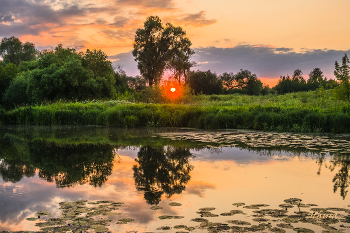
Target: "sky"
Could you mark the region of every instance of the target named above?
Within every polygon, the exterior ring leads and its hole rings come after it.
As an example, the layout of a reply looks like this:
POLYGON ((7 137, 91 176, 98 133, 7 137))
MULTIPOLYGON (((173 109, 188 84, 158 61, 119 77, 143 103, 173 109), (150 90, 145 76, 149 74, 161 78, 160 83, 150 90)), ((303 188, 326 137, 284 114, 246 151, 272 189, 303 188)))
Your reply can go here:
POLYGON ((346 52, 350 56, 350 1, 346 0, 185 0, 0 0, 0 38, 13 36, 17 37, 23 42, 33 42, 38 50, 52 48, 62 43, 63 47, 68 47, 83 51, 87 49, 101 49, 107 54, 115 67, 121 66, 128 76, 140 75, 137 66, 131 53, 136 30, 143 27, 143 23, 148 16, 156 15, 160 17, 163 23, 171 23, 176 26, 180 26, 187 32, 187 36, 191 41, 195 54, 191 60, 197 63, 191 70, 211 71, 220 74, 227 72, 237 73, 241 69, 247 69, 254 73, 266 84, 273 86, 278 80, 281 75, 292 75, 295 69, 301 69, 306 80, 313 68, 319 67, 327 78, 335 78, 333 73, 335 60, 339 62, 346 52))

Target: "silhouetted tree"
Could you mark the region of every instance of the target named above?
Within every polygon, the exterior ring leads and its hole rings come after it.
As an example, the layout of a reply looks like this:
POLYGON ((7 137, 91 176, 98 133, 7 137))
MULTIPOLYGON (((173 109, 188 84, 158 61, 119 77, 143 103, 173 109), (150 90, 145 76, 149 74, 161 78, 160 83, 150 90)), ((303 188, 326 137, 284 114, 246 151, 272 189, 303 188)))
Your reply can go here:
POLYGON ((167 64, 175 70, 177 74, 181 76, 187 69, 190 56, 195 52, 190 48, 191 44, 190 40, 186 36, 186 34, 181 27, 175 27, 168 22, 164 28, 159 17, 157 16, 150 16, 144 23, 144 28, 137 29, 135 37, 134 48, 132 53, 138 63, 138 68, 142 76, 146 78, 150 86, 159 82, 167 64), (173 61, 177 58, 177 62, 173 61))
POLYGON ((251 95, 258 95, 262 94, 263 86, 262 82, 257 78, 256 74, 252 74, 251 71, 247 70, 243 70, 241 69, 237 74, 229 73, 224 73, 219 77, 222 82, 225 89, 227 93, 239 93, 251 95))
POLYGON ((0 46, 0 54, 3 58, 3 61, 5 65, 9 63, 12 63, 18 66, 21 62, 22 61, 28 61, 35 60, 36 51, 35 49, 35 45, 32 43, 27 42, 23 43, 17 38, 12 36, 12 37, 8 38, 4 37, 1 41, 0 46))
POLYGON ((201 71, 192 71, 189 76, 186 84, 188 84, 190 88, 194 91, 195 94, 200 94, 200 93, 209 95, 214 94, 218 94, 222 93, 223 89, 222 82, 217 76, 216 73, 213 73, 209 70, 205 72, 201 71))

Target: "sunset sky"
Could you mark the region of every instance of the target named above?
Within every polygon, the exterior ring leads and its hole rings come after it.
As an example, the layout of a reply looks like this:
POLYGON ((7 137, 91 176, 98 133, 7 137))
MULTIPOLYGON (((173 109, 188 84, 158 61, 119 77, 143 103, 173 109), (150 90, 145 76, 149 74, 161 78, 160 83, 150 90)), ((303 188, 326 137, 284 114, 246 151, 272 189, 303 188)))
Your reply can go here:
POLYGON ((292 75, 295 69, 302 69, 305 79, 313 68, 318 67, 323 71, 326 77, 333 78, 334 64, 336 60, 341 61, 342 56, 346 53, 350 56, 350 0, 215 0, 69 0, 0 0, 0 38, 14 36, 20 38, 23 42, 28 41, 34 43, 38 49, 54 48, 57 44, 62 43, 64 47, 73 47, 79 50, 94 49, 101 49, 107 53, 115 66, 121 65, 128 75, 134 76, 139 74, 131 53, 136 29, 143 27, 143 23, 148 16, 155 15, 159 16, 164 24, 168 22, 183 27, 192 43, 195 54, 192 59, 198 64, 192 70, 210 70, 219 74, 226 72, 236 73, 241 69, 247 69, 256 74, 265 83, 271 86, 277 82, 279 75, 292 75))

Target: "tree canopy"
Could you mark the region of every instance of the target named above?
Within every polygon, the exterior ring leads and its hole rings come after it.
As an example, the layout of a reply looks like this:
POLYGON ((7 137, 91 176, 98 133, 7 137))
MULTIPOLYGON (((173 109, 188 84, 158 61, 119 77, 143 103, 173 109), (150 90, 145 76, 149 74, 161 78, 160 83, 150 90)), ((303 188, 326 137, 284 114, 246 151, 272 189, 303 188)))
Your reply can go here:
POLYGON ((227 93, 242 93, 252 95, 258 95, 262 94, 263 86, 262 82, 257 78, 256 74, 252 74, 251 71, 247 70, 243 70, 241 69, 237 74, 229 73, 223 73, 220 77, 221 82, 222 80, 223 86, 224 88, 227 93))
POLYGON ((3 61, 5 65, 9 63, 12 63, 18 66, 21 62, 22 61, 28 61, 35 60, 36 50, 35 51, 35 46, 33 43, 27 42, 23 43, 17 38, 13 36, 9 38, 4 37, 1 41, 0 46, 0 54, 3 58, 3 61))
POLYGON ((144 23, 144 28, 137 29, 135 37, 133 55, 138 63, 138 68, 142 76, 146 78, 150 86, 159 82, 164 71, 167 67, 172 69, 175 73, 175 77, 179 79, 183 74, 185 76, 188 72, 191 65, 189 61, 190 57, 195 52, 190 48, 191 44, 190 40, 186 36, 186 32, 180 27, 176 27, 169 23, 164 27, 159 17, 157 16, 150 16, 144 23))
POLYGON ((195 94, 205 94, 209 95, 216 94, 220 94, 222 91, 222 82, 215 73, 213 73, 209 70, 205 72, 201 71, 192 71, 189 76, 187 82, 187 83, 192 90, 193 90, 195 94))

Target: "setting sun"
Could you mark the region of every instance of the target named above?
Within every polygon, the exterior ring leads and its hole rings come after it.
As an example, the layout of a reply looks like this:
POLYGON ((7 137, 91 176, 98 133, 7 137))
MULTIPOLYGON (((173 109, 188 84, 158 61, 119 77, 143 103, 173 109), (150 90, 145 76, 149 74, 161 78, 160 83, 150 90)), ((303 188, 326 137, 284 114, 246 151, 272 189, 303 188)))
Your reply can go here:
POLYGON ((177 90, 175 88, 171 88, 171 92, 175 92, 177 90))

